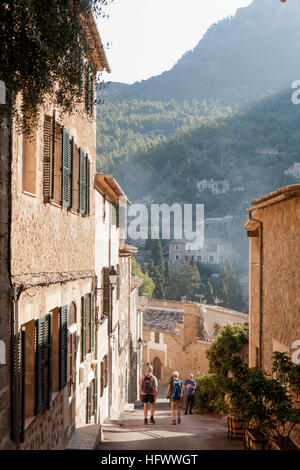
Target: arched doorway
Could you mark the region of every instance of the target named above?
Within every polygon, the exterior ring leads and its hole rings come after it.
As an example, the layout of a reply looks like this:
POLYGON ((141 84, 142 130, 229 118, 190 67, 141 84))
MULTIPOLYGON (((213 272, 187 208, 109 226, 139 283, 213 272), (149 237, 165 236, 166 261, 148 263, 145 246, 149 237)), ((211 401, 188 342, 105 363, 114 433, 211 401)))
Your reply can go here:
POLYGON ((161 370, 162 364, 159 358, 157 357, 155 357, 153 361, 153 375, 159 380, 161 380, 161 370))

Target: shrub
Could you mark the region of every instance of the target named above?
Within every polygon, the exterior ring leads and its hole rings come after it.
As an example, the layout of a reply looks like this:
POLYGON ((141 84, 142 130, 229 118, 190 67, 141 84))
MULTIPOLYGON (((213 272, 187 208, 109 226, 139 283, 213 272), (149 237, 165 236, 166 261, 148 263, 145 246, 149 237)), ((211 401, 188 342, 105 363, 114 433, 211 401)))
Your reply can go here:
POLYGON ((196 377, 196 384, 195 399, 194 408, 202 412, 209 412, 218 413, 222 414, 227 412, 227 407, 224 398, 224 394, 222 391, 223 387, 221 381, 222 383, 223 378, 217 375, 200 375, 196 377))

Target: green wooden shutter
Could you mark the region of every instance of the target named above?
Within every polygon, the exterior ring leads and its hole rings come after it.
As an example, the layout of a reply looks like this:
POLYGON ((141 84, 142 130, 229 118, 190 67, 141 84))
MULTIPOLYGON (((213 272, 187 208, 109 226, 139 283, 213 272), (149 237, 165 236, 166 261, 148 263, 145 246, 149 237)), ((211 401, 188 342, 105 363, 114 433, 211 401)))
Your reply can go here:
POLYGON ((79 210, 80 214, 84 214, 85 212, 85 187, 86 175, 85 168, 86 164, 84 151, 80 147, 79 152, 79 210))
POLYGON ((103 268, 103 314, 105 315, 109 315, 110 311, 110 293, 109 274, 109 268, 103 268))
POLYGON ((47 326, 46 317, 44 317, 35 321, 36 337, 36 349, 35 372, 35 406, 34 413, 37 415, 44 407, 46 403, 47 377, 46 373, 47 365, 47 326))
POLYGON ((81 361, 84 361, 86 357, 86 298, 84 295, 81 300, 81 348, 81 361))
POLYGON ((120 266, 118 263, 117 268, 117 275, 118 273, 117 282, 117 298, 119 301, 120 297, 120 266))
POLYGON ((11 396, 11 438, 14 443, 18 441, 20 433, 20 417, 17 412, 17 402, 19 399, 19 395, 20 389, 19 385, 20 369, 20 333, 18 333, 12 337, 12 369, 11 396))
POLYGON ((95 334, 94 330, 95 318, 95 298, 94 293, 93 291, 90 295, 90 351, 93 351, 94 349, 94 340, 95 334))
POLYGON ((64 128, 62 130, 62 186, 61 190, 62 198, 62 205, 68 207, 70 203, 70 136, 69 131, 64 128))
POLYGON ((60 317, 59 340, 59 390, 61 390, 66 386, 67 382, 67 371, 68 349, 68 307, 67 305, 60 308, 60 317))
POLYGON ((70 156, 70 175, 69 173, 70 181, 70 193, 69 208, 72 209, 74 208, 74 173, 75 153, 75 141, 73 137, 70 142, 71 151, 70 156))
POLYGON ((85 161, 86 176, 85 187, 86 191, 85 208, 85 214, 90 215, 90 162, 88 158, 88 155, 86 155, 86 163, 85 161))
POLYGON ((21 419, 20 438, 20 442, 23 443, 25 439, 25 413, 26 391, 26 330, 24 326, 22 326, 21 331, 21 419))
POLYGON ((95 416, 97 415, 98 403, 98 390, 97 385, 98 387, 97 381, 97 377, 95 377, 93 381, 93 415, 95 416))
POLYGON ((87 395, 86 412, 86 422, 88 425, 91 421, 91 383, 87 388, 87 395))
POLYGON ((48 314, 50 315, 47 315, 48 329, 48 358, 47 379, 47 408, 50 409, 52 401, 52 347, 53 325, 53 318, 52 314, 48 314))

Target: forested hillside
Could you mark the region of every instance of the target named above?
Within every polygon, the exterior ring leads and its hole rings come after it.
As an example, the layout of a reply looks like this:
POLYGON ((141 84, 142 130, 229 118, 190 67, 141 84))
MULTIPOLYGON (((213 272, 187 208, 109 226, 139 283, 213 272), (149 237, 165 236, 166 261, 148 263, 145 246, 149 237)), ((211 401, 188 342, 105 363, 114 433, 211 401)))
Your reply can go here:
MULTIPOLYGON (((283 184, 282 172, 297 153, 292 143, 297 140, 298 109, 290 103, 290 94, 274 96, 278 92, 290 88, 293 81, 300 77, 299 57, 300 53, 300 1, 292 0, 285 4, 271 0, 254 0, 249 7, 239 9, 234 17, 223 20, 210 28, 195 49, 185 54, 173 69, 158 76, 132 85, 114 84, 100 94, 106 103, 98 107, 98 134, 97 138, 98 170, 113 172, 132 199, 150 193, 155 197, 171 200, 192 200, 195 196, 195 179, 203 177, 229 177, 235 186, 248 179, 255 186, 246 198, 262 193, 278 184, 283 184), (277 159, 262 158, 256 154, 256 147, 279 147, 281 154, 277 159), (238 110, 244 114, 233 117, 238 110), (271 169, 264 171, 270 163, 271 169)), ((212 201, 208 203, 208 213, 219 213, 227 208, 212 201)))

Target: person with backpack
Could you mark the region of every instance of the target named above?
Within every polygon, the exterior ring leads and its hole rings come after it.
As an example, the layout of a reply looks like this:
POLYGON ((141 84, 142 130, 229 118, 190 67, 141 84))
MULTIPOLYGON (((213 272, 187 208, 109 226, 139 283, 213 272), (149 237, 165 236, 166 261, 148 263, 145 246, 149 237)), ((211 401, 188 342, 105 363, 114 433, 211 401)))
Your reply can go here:
POLYGON ((192 410, 194 402, 194 400, 196 385, 195 381, 193 379, 193 374, 189 374, 188 379, 186 379, 183 386, 185 398, 185 413, 183 414, 187 415, 189 409, 189 414, 192 415, 192 410))
POLYGON ((177 409, 177 414, 178 424, 182 423, 181 422, 180 415, 180 411, 182 392, 182 383, 179 379, 179 374, 177 371, 173 372, 173 382, 170 381, 167 392, 167 399, 170 395, 171 399, 171 403, 172 423, 174 425, 176 425, 176 411, 177 409))
POLYGON ((150 423, 155 424, 154 415, 155 404, 157 397, 157 393, 158 383, 156 377, 152 373, 153 369, 152 366, 148 366, 146 370, 145 376, 141 379, 140 386, 140 398, 144 406, 144 425, 148 424, 148 403, 150 403, 150 423))

